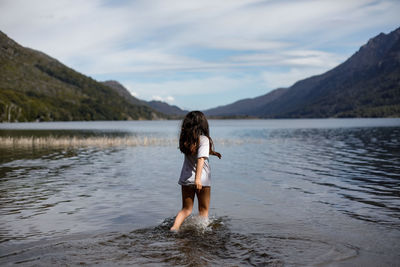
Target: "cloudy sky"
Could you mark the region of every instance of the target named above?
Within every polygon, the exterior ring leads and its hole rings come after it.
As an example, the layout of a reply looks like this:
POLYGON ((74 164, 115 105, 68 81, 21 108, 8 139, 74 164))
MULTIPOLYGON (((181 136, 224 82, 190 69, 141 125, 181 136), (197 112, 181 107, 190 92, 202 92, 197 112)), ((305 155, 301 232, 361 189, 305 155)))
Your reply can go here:
POLYGON ((113 79, 120 82, 139 98, 147 100, 156 99, 188 109, 205 109, 230 103, 240 99, 259 96, 279 87, 287 87, 300 79, 325 72, 343 62, 371 38, 382 32, 388 33, 400 26, 400 0, 263 0, 142 0, 135 1, 113 0, 90 0, 86 1, 70 0, 0 0, 0 30, 21 44, 44 52, 73 68, 100 81, 113 79))

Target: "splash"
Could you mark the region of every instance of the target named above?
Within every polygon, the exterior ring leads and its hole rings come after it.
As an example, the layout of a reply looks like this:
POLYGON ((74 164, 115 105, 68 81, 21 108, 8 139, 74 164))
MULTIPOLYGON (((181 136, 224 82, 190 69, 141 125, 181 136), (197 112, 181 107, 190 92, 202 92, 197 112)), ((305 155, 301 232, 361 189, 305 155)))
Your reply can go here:
POLYGON ((212 224, 214 219, 200 216, 189 216, 184 222, 181 227, 180 232, 184 233, 186 232, 190 232, 198 234, 203 234, 203 233, 212 231, 212 224))
MULTIPOLYGON (((206 233, 210 234, 214 231, 217 231, 226 225, 223 223, 223 218, 214 216, 208 217, 209 218, 196 215, 192 215, 185 219, 185 220, 177 233, 181 235, 202 235, 206 233)), ((164 231, 169 231, 169 230, 173 224, 175 217, 170 218, 166 218, 159 226, 155 227, 161 229, 164 231)))

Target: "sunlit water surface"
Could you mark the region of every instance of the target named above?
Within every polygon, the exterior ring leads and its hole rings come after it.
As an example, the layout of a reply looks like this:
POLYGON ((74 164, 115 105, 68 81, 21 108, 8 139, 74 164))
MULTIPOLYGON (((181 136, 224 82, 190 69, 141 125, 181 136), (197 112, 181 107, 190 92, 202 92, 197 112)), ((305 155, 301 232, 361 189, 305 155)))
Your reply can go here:
POLYGON ((181 206, 180 188, 177 183, 183 158, 177 147, 179 121, 119 122, 79 122, 0 124, 0 265, 19 263, 23 265, 61 265, 100 264, 104 265, 227 266, 255 265, 286 266, 396 266, 400 260, 400 119, 357 119, 333 120, 258 120, 210 121, 211 133, 217 150, 223 154, 223 159, 211 158, 212 182, 211 216, 207 221, 194 216, 186 220, 179 233, 169 233, 174 216, 181 206))

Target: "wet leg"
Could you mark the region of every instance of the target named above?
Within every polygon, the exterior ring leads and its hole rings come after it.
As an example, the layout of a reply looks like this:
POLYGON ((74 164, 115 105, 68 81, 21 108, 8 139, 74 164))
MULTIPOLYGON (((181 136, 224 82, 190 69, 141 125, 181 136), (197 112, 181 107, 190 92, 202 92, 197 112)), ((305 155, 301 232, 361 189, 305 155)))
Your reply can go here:
POLYGON ((182 192, 182 208, 178 213, 176 217, 173 225, 170 230, 175 231, 179 230, 180 227, 184 220, 191 214, 193 207, 195 192, 195 191, 194 187, 186 186, 182 186, 181 190, 182 192))
POLYGON ((208 218, 210 201, 210 193, 211 189, 208 185, 207 187, 204 187, 200 190, 196 190, 196 194, 198 199, 198 203, 199 213, 200 216, 208 218))

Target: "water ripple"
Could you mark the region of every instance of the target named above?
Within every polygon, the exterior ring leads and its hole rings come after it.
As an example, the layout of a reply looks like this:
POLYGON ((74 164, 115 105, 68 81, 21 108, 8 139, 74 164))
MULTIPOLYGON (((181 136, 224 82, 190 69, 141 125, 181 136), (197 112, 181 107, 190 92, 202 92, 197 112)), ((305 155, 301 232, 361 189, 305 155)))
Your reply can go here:
POLYGON ((80 265, 84 264, 121 265, 194 266, 213 266, 217 265, 232 266, 242 265, 247 266, 280 266, 323 265, 338 262, 357 256, 358 249, 346 244, 332 244, 328 242, 300 236, 276 235, 257 233, 244 234, 233 232, 229 229, 229 218, 212 218, 207 226, 198 226, 198 217, 185 222, 186 226, 178 233, 171 233, 169 230, 174 218, 168 218, 162 223, 156 227, 144 228, 124 233, 104 233, 93 236, 87 236, 73 237, 67 240, 48 242, 40 242, 16 250, 10 249, 0 256, 0 263, 6 264, 8 263, 33 265, 37 264, 44 265, 80 265))

